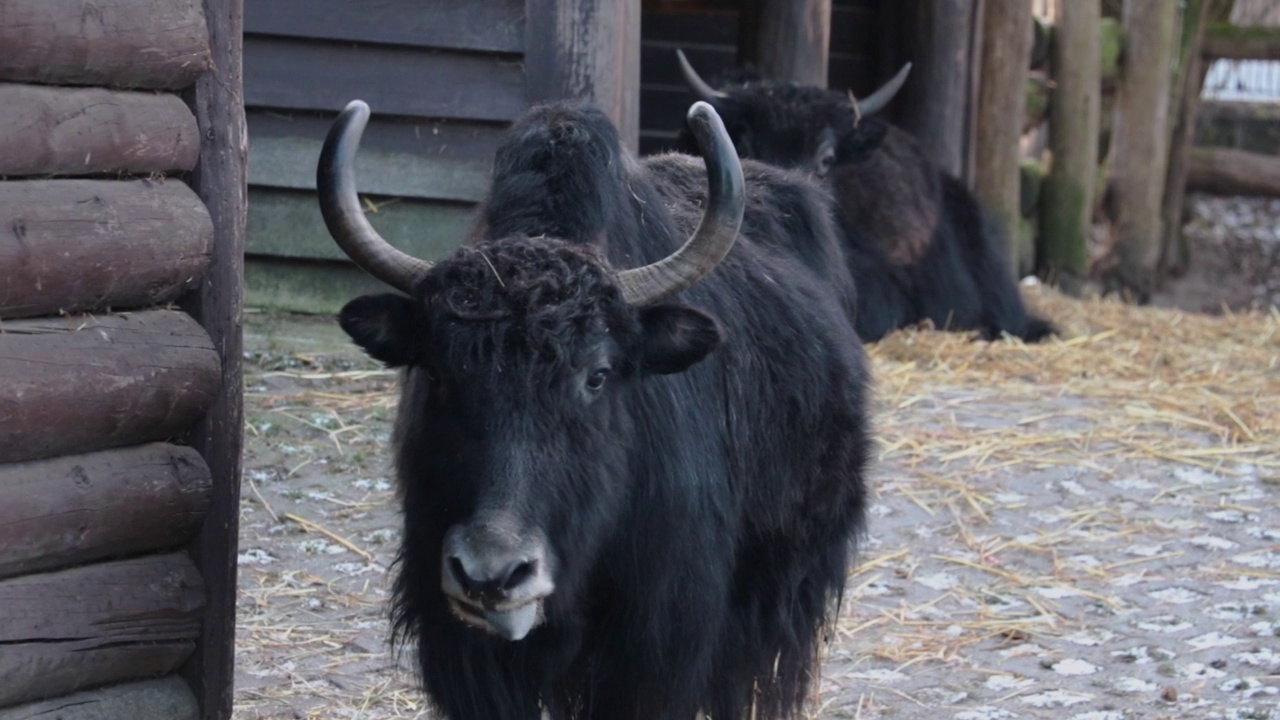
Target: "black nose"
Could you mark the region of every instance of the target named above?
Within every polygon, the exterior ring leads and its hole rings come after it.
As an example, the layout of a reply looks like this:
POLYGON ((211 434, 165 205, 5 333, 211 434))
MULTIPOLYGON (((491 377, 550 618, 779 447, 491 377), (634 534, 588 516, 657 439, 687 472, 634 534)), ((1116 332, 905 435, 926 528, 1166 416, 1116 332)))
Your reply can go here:
POLYGON ((460 555, 450 555, 449 560, 449 570, 460 587, 469 595, 504 597, 533 576, 536 568, 536 561, 531 559, 506 560, 502 558, 491 558, 481 559, 464 552, 460 555))
POLYGON ((452 594, 459 591, 473 601, 492 603, 521 598, 538 593, 539 579, 545 575, 543 546, 540 542, 489 526, 457 527, 450 530, 445 539, 443 566, 445 592, 452 594))

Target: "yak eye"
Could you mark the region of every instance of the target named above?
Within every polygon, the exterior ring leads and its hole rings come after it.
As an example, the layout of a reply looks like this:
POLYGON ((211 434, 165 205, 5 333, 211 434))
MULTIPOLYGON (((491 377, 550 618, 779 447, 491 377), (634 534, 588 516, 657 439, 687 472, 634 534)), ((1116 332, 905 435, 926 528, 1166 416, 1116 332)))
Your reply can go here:
POLYGON ((594 370, 589 374, 586 380, 586 387, 592 391, 599 391, 604 385, 610 373, 610 369, 601 367, 594 370))

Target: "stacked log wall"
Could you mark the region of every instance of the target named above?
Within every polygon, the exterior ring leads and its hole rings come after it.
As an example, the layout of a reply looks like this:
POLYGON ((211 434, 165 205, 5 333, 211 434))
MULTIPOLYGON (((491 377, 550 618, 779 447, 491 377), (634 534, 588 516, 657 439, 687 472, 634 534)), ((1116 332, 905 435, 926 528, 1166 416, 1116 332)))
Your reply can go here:
POLYGON ((5 0, 0 9, 0 430, 0 719, 59 717, 229 718, 230 668, 220 665, 195 679, 184 673, 204 655, 229 656, 230 633, 209 633, 210 608, 227 606, 234 593, 234 563, 210 573, 211 558, 199 545, 235 546, 235 513, 240 435, 239 415, 239 274, 235 267, 242 244, 243 192, 243 108, 239 86, 240 44, 238 26, 242 0, 5 0), (213 190, 232 196, 230 205, 209 199, 213 190))

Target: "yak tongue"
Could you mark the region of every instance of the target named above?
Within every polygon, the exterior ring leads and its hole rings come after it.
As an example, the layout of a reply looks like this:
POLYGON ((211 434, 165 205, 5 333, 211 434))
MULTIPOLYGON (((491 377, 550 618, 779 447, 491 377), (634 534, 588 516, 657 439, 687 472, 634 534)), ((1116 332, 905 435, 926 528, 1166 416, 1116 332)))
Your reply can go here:
POLYGON ((539 612, 538 603, 534 602, 507 612, 499 612, 485 611, 484 616, 486 621, 498 635, 509 641, 518 641, 523 639, 537 623, 539 612))

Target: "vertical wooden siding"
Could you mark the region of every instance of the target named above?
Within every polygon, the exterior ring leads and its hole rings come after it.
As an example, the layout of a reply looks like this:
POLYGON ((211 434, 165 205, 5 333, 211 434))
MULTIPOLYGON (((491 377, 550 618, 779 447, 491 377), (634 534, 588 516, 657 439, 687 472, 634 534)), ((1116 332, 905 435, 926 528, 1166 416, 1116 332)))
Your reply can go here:
POLYGON ((331 311, 338 296, 328 290, 338 285, 356 293, 377 286, 347 262, 325 232, 315 197, 315 164, 326 131, 339 110, 351 99, 367 100, 373 111, 357 163, 361 189, 371 204, 370 220, 390 241, 410 253, 432 259, 455 246, 470 224, 476 202, 484 195, 499 134, 527 105, 523 60, 525 0, 245 0, 245 104, 250 143, 247 284, 251 302, 301 310, 331 311))
MULTIPOLYGON (((730 10, 644 12, 641 25, 641 81, 640 148, 643 155, 673 148, 686 111, 692 100, 681 78, 674 51, 680 47, 703 76, 709 79, 735 66, 738 35, 738 12, 730 10)), ((860 95, 870 91, 876 76, 872 43, 875 18, 875 0, 833 0, 828 85, 832 89, 848 88, 860 95)))

